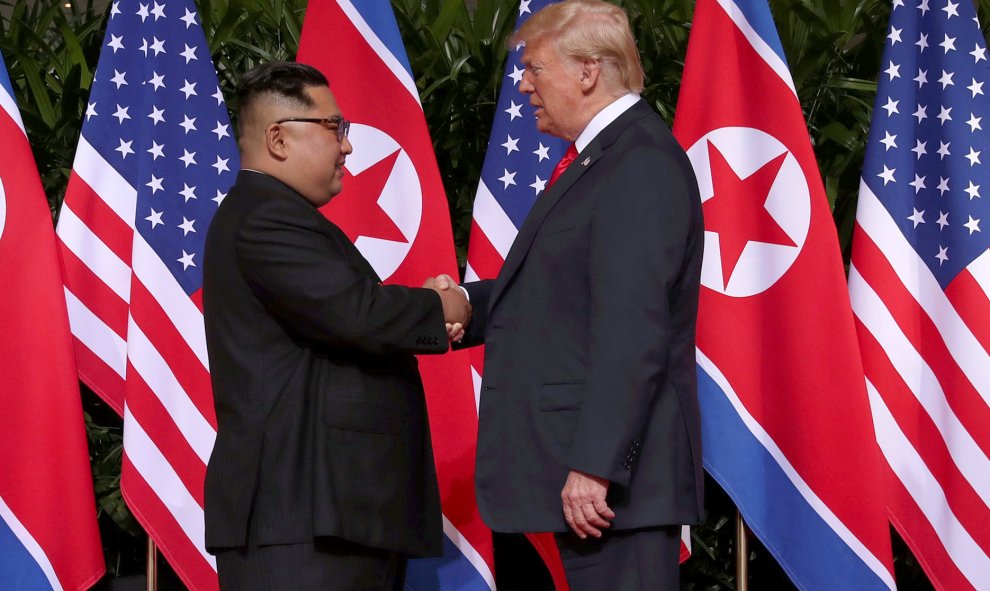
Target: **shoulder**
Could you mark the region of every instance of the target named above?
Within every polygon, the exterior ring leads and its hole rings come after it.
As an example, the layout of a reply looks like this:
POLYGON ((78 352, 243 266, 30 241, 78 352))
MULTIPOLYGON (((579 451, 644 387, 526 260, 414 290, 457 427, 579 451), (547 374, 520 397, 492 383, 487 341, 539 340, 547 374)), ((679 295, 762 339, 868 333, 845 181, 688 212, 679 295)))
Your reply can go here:
POLYGON ((294 220, 298 222, 307 221, 317 224, 330 224, 327 219, 301 195, 274 177, 248 171, 242 171, 221 208, 222 210, 232 200, 233 209, 239 210, 244 220, 253 219, 294 220))
POLYGON ((324 215, 301 196, 277 181, 269 182, 252 178, 243 183, 240 177, 224 200, 210 226, 207 239, 219 244, 230 243, 239 245, 252 244, 280 244, 293 243, 299 240, 328 240, 339 241, 342 234, 324 215))
POLYGON ((634 119, 620 132, 616 140, 616 144, 621 144, 625 147, 634 146, 649 150, 669 151, 683 153, 683 149, 674 137, 669 126, 653 109, 641 102, 641 107, 637 105, 634 119))

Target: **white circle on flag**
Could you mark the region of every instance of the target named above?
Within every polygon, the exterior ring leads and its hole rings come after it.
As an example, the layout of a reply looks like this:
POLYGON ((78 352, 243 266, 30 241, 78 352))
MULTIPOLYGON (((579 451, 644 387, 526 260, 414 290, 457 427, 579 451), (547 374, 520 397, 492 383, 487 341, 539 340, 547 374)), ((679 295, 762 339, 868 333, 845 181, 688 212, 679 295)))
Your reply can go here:
POLYGON ((800 254, 808 235, 811 213, 809 184, 795 156, 775 137, 760 130, 746 127, 724 127, 712 131, 698 140, 687 152, 697 176, 702 202, 706 202, 715 195, 708 149, 709 142, 719 151, 738 178, 745 179, 782 154, 786 155, 768 193, 764 206, 767 212, 796 246, 750 241, 746 244, 730 275, 728 282, 724 281, 722 260, 718 233, 706 230, 701 282, 705 287, 731 297, 748 297, 765 291, 785 274, 800 254))
POLYGON ((396 161, 377 201, 382 210, 388 215, 406 238, 407 242, 399 242, 360 235, 354 243, 383 280, 392 275, 405 259, 419 231, 423 210, 423 196, 419 177, 411 158, 396 140, 381 130, 371 126, 353 123, 348 136, 355 150, 346 158, 346 167, 351 174, 358 175, 398 151, 396 161))
POLYGON ((0 237, 2 237, 5 225, 6 211, 6 206, 5 191, 3 183, 0 177, 0 237))

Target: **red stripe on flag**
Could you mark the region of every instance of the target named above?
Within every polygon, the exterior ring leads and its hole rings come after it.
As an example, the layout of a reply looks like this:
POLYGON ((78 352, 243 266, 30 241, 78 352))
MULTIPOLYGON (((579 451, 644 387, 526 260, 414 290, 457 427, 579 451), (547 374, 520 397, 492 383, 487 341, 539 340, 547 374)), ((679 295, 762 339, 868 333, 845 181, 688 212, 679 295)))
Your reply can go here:
POLYGON ((990 530, 983 525, 990 522, 990 511, 958 467, 951 455, 948 445, 932 419, 891 364, 887 353, 869 331, 857 321, 861 351, 865 366, 869 368, 867 376, 877 389, 888 408, 916 452, 943 488, 948 504, 958 519, 982 547, 990 547, 990 530))
POLYGON ((126 339, 128 316, 128 303, 122 299, 98 276, 80 259, 63 244, 62 249, 62 254, 64 265, 65 284, 71 286, 70 292, 122 339, 126 339))
POLYGON ((968 270, 964 270, 951 282, 945 290, 945 294, 965 324, 970 328, 974 336, 985 350, 990 351, 990 322, 987 322, 986 311, 990 309, 990 301, 980 285, 968 270))
POLYGON ((77 338, 73 337, 74 350, 79 377, 90 389, 98 395, 119 415, 123 415, 124 402, 126 385, 123 378, 77 338))
POLYGON ((134 281, 132 288, 132 304, 131 313, 147 337, 172 371, 185 393, 214 430, 217 428, 210 376, 208 371, 173 324, 155 298, 139 281, 134 281))
POLYGON ((203 313, 203 291, 201 288, 190 294, 190 298, 200 312, 203 313))
POLYGON ((156 544, 161 552, 188 588, 194 591, 218 591, 219 587, 216 572, 190 540, 170 512, 136 469, 125 452, 123 457, 121 489, 128 506, 156 544))
POLYGON ((684 543, 683 538, 680 544, 679 562, 684 563, 688 559, 689 559, 691 555, 691 551, 688 546, 684 543))
POLYGON ((67 207, 95 233, 99 236, 102 242, 120 259, 130 266, 133 246, 133 229, 118 216, 106 203, 100 196, 73 171, 70 176, 63 207, 67 207))
POLYGON ((496 278, 504 261, 502 257, 492 244, 488 237, 481 229, 476 220, 472 220, 467 260, 479 278, 496 278))
POLYGON ((206 465, 189 444, 168 411, 133 366, 128 364, 129 379, 128 384, 127 406, 131 414, 159 449, 201 509, 204 505, 204 488, 206 465))
POLYGON ((959 366, 946 346, 943 335, 900 280, 870 236, 857 225, 853 236, 857 246, 852 258, 853 263, 864 279, 878 294, 894 318, 899 328, 935 374, 946 400, 956 416, 985 453, 990 449, 990 431, 984 427, 990 424, 990 409, 959 366))
POLYGON ((976 591, 973 586, 958 568, 946 551, 942 541, 910 494, 895 476, 891 474, 888 497, 891 505, 889 517, 894 527, 905 541, 920 564, 934 587, 939 591, 976 591))
POLYGON ((525 535, 545 563, 553 581, 556 591, 569 591, 569 585, 567 582, 564 567, 552 533, 543 532, 541 533, 526 533, 525 535))
POLYGON ((477 346, 469 349, 471 365, 479 376, 483 376, 484 372, 484 346, 477 346))

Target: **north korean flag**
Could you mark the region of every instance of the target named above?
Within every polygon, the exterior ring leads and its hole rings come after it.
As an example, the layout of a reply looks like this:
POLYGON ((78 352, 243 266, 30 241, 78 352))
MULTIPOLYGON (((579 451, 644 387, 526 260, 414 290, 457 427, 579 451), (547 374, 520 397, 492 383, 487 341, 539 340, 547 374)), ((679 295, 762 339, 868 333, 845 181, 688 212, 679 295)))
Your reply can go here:
POLYGON ((837 237, 802 111, 766 0, 698 0, 673 130, 694 164, 702 195, 706 237, 698 327, 699 395, 702 403, 704 466, 735 501, 749 525, 801 589, 894 589, 888 528, 881 496, 880 463, 837 237))
MULTIPOLYGON (((312 0, 309 5, 301 37, 298 61, 318 67, 327 77, 344 117, 352 121, 349 137, 354 149, 347 159, 343 192, 324 208, 325 214, 351 238, 386 283, 420 286, 427 277, 445 273, 457 278, 458 274, 448 206, 418 93, 390 3, 382 0, 312 0)), ((445 553, 441 559, 411 562, 405 588, 409 589, 480 590, 494 588, 492 538, 477 511, 473 486, 477 412, 468 353, 463 351, 419 358, 425 388, 444 517, 445 553)))

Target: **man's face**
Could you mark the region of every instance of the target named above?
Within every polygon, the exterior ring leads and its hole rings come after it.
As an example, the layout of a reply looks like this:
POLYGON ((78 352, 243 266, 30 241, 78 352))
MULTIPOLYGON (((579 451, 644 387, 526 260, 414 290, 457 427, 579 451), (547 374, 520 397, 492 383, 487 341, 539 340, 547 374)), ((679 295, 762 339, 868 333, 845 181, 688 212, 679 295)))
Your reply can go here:
MULTIPOLYGON (((320 123, 288 121, 281 124, 283 131, 291 140, 292 178, 290 184, 308 200, 318 207, 325 204, 342 190, 345 158, 352 152, 352 146, 346 137, 338 141, 337 129, 329 129, 320 123)), ((327 119, 341 118, 342 114, 331 91, 326 87, 311 87, 305 90, 314 103, 313 107, 287 116, 289 117, 327 119)))
POLYGON ((580 84, 581 74, 579 64, 571 63, 559 56, 551 39, 543 38, 527 44, 523 53, 522 60, 525 70, 518 91, 528 95, 530 104, 536 108, 537 127, 539 131, 569 140, 574 141, 584 126, 580 123, 580 107, 583 94, 580 84))

